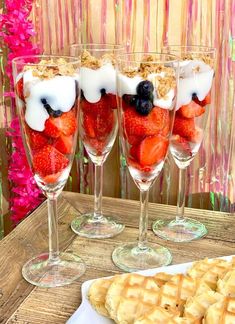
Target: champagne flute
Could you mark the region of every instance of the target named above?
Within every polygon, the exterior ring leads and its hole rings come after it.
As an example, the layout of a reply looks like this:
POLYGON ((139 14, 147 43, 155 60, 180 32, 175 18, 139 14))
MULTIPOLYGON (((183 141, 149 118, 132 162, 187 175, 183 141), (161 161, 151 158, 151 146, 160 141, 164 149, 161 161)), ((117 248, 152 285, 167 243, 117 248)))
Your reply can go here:
POLYGON ((120 133, 124 157, 125 157, 129 171, 135 183, 140 191, 140 209, 139 232, 139 239, 138 243, 128 243, 115 249, 112 255, 113 262, 121 269, 129 272, 162 266, 170 263, 172 259, 171 254, 168 249, 160 245, 147 243, 148 215, 148 204, 149 190, 162 169, 168 149, 174 115, 174 110, 176 98, 178 67, 177 56, 157 53, 129 53, 118 56, 117 65, 117 84, 119 117, 120 133))
POLYGON ((203 224, 196 220, 184 217, 186 178, 187 168, 190 164, 199 150, 203 139, 204 134, 212 99, 212 89, 214 77, 215 49, 204 46, 182 46, 170 45, 164 48, 164 52, 173 54, 178 56, 180 60, 180 73, 175 120, 170 145, 170 151, 179 170, 179 181, 176 218, 168 220, 157 220, 153 225, 153 231, 161 238, 176 242, 186 242, 200 238, 207 234, 207 229, 203 224))
POLYGON ((47 198, 48 208, 49 252, 37 256, 30 260, 23 266, 22 273, 24 278, 29 282, 37 286, 46 287, 62 286, 71 283, 82 275, 85 270, 85 265, 82 259, 75 254, 59 252, 57 209, 57 198, 63 189, 69 175, 76 146, 78 125, 77 120, 79 99, 78 80, 80 61, 72 57, 67 57, 48 55, 32 56, 24 56, 13 59, 13 70, 17 108, 20 120, 22 136, 28 160, 37 183, 47 198))
POLYGON ((115 221, 112 217, 103 215, 102 208, 103 167, 103 165, 109 154, 113 146, 116 136, 118 128, 116 94, 116 73, 114 65, 116 55, 121 52, 122 48, 120 46, 111 44, 83 44, 79 45, 75 44, 70 47, 70 51, 71 55, 81 58, 81 66, 79 80, 81 90, 81 94, 79 114, 79 132, 80 138, 91 160, 95 166, 94 201, 94 210, 74 219, 71 224, 72 230, 79 235, 90 238, 105 238, 112 237, 123 231, 124 225, 115 221))

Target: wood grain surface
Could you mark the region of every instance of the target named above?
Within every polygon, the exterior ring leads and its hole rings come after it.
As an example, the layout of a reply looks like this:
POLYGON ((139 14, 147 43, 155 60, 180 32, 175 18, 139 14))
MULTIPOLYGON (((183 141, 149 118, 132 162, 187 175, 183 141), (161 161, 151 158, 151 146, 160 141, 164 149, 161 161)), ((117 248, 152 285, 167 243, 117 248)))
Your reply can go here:
MULTIPOLYGON (((26 260, 37 254, 47 251, 48 245, 47 218, 47 207, 45 202, 16 228, 0 242, 0 323, 44 324, 53 323, 64 323, 79 306, 81 299, 81 285, 84 281, 94 278, 111 275, 120 272, 111 261, 111 254, 114 248, 124 242, 136 241, 138 234, 139 203, 135 201, 110 198, 103 198, 103 210, 106 215, 111 215, 125 223, 126 227, 123 233, 113 238, 104 240, 91 240, 79 237, 70 230, 71 219, 86 211, 93 209, 93 196, 67 192, 63 192, 58 203, 60 249, 74 251, 83 258, 87 266, 86 273, 76 282, 68 286, 48 289, 35 287, 29 284, 22 278, 21 269, 26 260)), ((180 244, 163 241, 158 238, 149 230, 148 237, 150 242, 160 243, 170 248, 174 264, 191 261, 206 257, 214 257, 234 254, 235 248, 235 227, 233 217, 227 213, 215 212, 204 210, 186 209, 186 215, 201 221, 206 225, 209 231, 206 238, 186 244, 180 244)), ((167 218, 175 215, 175 206, 170 206, 155 204, 149 204, 149 229, 153 221, 159 218, 167 218)))

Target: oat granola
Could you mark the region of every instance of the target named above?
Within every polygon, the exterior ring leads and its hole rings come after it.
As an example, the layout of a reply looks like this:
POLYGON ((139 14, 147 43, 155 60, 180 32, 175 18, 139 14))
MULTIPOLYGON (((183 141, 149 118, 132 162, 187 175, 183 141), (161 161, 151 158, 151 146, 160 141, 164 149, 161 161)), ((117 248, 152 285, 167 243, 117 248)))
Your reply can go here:
POLYGON ((50 79, 58 75, 69 76, 70 76, 74 75, 75 71, 73 64, 68 62, 64 59, 60 58, 56 60, 50 59, 52 60, 41 60, 37 65, 33 64, 32 65, 28 64, 28 65, 24 67, 24 71, 31 70, 34 77, 38 77, 42 79, 50 79))

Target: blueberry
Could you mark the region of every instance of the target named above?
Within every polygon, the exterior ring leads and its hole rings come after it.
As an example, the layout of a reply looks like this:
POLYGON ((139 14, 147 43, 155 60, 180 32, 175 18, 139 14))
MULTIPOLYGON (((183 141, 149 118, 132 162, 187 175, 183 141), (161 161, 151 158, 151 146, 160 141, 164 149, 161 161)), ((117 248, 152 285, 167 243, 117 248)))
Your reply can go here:
POLYGON ((124 94, 122 98, 123 98, 123 99, 128 105, 135 106, 137 97, 136 95, 130 95, 124 94))
POLYGON ((48 103, 46 98, 42 98, 41 101, 44 107, 50 116, 54 117, 57 118, 55 117, 60 117, 62 115, 62 111, 60 110, 56 110, 56 111, 52 109, 50 105, 48 103))
POLYGON ((137 89, 137 93, 140 97, 148 99, 152 93, 154 89, 153 85, 151 81, 145 80, 146 81, 141 81, 138 85, 136 91, 137 89))
POLYGON ((56 117, 54 118, 59 117, 61 116, 63 112, 60 110, 56 110, 54 111, 53 109, 52 116, 52 117, 56 117))
POLYGON ((141 98, 137 98, 136 103, 136 111, 140 114, 145 116, 149 114, 151 111, 153 107, 153 102, 152 104, 151 100, 141 98))
POLYGON ((198 99, 197 98, 197 94, 196 93, 192 93, 192 100, 198 99))
POLYGON ((100 91, 102 96, 106 94, 106 91, 103 87, 100 91))

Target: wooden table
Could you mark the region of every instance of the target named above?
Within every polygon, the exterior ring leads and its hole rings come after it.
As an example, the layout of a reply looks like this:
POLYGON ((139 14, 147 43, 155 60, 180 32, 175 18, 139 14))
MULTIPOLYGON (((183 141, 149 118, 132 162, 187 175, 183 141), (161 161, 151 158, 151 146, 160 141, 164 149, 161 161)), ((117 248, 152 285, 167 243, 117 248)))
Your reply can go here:
MULTIPOLYGON (((123 233, 111 239, 99 240, 91 240, 79 237, 70 230, 70 223, 73 218, 84 212, 93 208, 93 196, 67 192, 63 192, 58 202, 60 249, 73 251, 79 254, 84 260, 87 266, 86 273, 76 282, 68 286, 48 289, 35 287, 25 281, 21 275, 21 267, 28 259, 37 254, 47 251, 48 245, 47 216, 47 207, 45 202, 0 242, 0 323, 19 323, 30 324, 64 323, 78 307, 81 301, 81 284, 86 280, 98 277, 111 275, 120 272, 111 261, 111 254, 114 248, 122 242, 136 241, 138 234, 139 203, 135 201, 110 198, 103 198, 103 211, 107 214, 113 215, 119 220, 125 223, 126 227, 123 233)), ((172 250, 174 264, 190 261, 206 257, 214 257, 235 254, 235 221, 232 216, 226 213, 192 209, 186 209, 186 215, 194 217, 205 224, 209 231, 206 238, 191 243, 181 244, 166 242, 157 238, 149 229, 149 242, 160 242, 172 250)), ((167 218, 174 215, 176 207, 167 205, 149 204, 149 225, 159 217, 167 218)))

